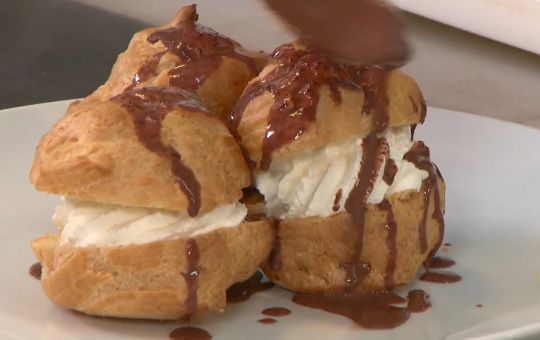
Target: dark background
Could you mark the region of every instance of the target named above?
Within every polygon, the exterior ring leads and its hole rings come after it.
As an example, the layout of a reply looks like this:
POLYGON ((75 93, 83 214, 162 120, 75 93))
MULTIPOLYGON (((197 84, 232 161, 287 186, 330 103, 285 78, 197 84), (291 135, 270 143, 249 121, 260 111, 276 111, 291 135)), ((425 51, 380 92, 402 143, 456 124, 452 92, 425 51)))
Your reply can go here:
POLYGON ((0 0, 0 109, 11 107, 86 96, 107 79, 111 68, 118 54, 125 49, 133 33, 148 25, 142 22, 81 4, 65 0, 0 0))

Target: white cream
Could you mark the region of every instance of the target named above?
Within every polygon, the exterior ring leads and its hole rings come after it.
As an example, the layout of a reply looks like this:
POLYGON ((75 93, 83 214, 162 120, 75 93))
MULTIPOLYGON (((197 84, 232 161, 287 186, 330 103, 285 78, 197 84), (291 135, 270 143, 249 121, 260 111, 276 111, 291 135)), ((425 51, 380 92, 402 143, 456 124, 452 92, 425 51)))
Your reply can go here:
MULTIPOLYGON (((256 186, 265 197, 267 204, 267 215, 282 218, 288 218, 314 216, 327 216, 344 210, 345 202, 357 179, 362 157, 362 139, 351 139, 338 144, 329 145, 309 153, 304 154, 291 160, 273 162, 268 171, 259 173, 256 178, 256 186), (341 189, 342 195, 338 202, 340 208, 336 211, 333 210, 336 194, 341 189)), ((419 191, 423 180, 428 177, 428 172, 419 169, 413 164, 402 158, 412 146, 410 126, 388 129, 383 136, 387 141, 390 151, 390 158, 394 160, 398 169, 391 187, 382 179, 386 158, 381 166, 373 188, 366 202, 374 204, 380 203, 384 197, 396 192, 408 190, 419 191)))
POLYGON ((54 215, 53 222, 62 229, 61 236, 61 243, 71 243, 78 247, 95 246, 116 246, 148 243, 168 239, 197 236, 220 228, 235 227, 243 221, 247 214, 247 208, 241 203, 220 206, 205 214, 193 218, 182 212, 176 212, 157 209, 126 207, 115 205, 76 201, 63 198, 54 215))

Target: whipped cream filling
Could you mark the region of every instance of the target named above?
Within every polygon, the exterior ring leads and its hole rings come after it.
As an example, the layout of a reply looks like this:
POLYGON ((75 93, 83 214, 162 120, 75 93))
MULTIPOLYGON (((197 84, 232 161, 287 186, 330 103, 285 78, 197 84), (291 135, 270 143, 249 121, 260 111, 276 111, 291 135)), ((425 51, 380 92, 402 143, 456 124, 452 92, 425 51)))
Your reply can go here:
POLYGON ((117 246, 149 243, 169 239, 191 237, 210 232, 220 228, 234 227, 242 223, 247 214, 247 209, 242 203, 237 203, 220 206, 209 212, 193 218, 183 212, 179 212, 156 209, 133 207, 78 201, 63 197, 53 216, 53 221, 61 230, 61 243, 71 243, 78 247, 95 246, 117 246))
MULTIPOLYGON (((270 166, 269 170, 258 174, 255 179, 257 188, 265 197, 267 204, 267 215, 281 219, 314 216, 320 216, 325 217, 345 210, 345 203, 356 182, 361 164, 363 150, 362 145, 364 139, 351 139, 340 143, 332 144, 289 160, 274 161, 270 166)), ((428 176, 427 172, 419 169, 413 164, 402 158, 412 146, 410 125, 386 130, 383 135, 389 145, 389 155, 398 168, 393 181, 389 186, 383 179, 383 174, 387 159, 385 158, 380 168, 372 190, 367 200, 367 204, 378 204, 387 196, 397 192, 409 190, 419 191, 423 182, 428 176)))

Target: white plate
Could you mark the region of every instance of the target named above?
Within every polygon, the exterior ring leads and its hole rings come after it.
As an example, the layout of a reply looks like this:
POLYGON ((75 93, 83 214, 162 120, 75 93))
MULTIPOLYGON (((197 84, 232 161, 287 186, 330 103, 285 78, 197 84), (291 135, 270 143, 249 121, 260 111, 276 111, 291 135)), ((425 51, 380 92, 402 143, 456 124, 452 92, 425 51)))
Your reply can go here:
MULTIPOLYGON (((277 288, 256 295, 247 303, 227 306, 226 313, 205 318, 200 324, 217 339, 354 339, 362 337, 377 339, 441 339, 454 334, 450 339, 461 339, 502 331, 489 339, 531 334, 540 330, 540 213, 538 206, 540 155, 540 132, 512 124, 455 112, 431 108, 427 125, 417 130, 417 136, 426 141, 447 182, 447 232, 445 240, 452 243, 449 254, 458 263, 453 269, 464 277, 458 284, 442 285, 419 282, 405 288, 419 287, 431 294, 433 307, 425 313, 413 315, 408 323, 392 331, 369 331, 360 329, 347 319, 315 310, 306 309, 290 302, 291 294, 277 288), (283 305, 294 312, 271 326, 256 323, 263 308, 283 305)), ((37 141, 63 113, 68 102, 57 102, 0 111, 0 339, 165 339, 176 324, 111 320, 88 317, 54 307, 42 294, 38 282, 27 274, 28 267, 35 261, 29 245, 33 238, 53 230, 50 218, 58 198, 36 193, 28 182, 27 175, 37 141)))
POLYGON ((517 47, 540 54, 540 42, 538 38, 540 34, 540 0, 412 0, 390 0, 403 9, 432 19, 447 24, 517 47))

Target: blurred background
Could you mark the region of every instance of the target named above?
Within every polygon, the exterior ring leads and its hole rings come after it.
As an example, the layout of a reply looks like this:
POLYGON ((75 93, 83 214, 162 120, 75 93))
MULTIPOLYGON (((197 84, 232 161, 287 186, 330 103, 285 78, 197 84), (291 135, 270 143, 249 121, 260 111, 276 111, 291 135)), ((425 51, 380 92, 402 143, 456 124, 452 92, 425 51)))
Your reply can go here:
MULTIPOLYGON (((420 84, 429 105, 483 115, 540 128, 540 55, 540 2, 536 0, 441 0, 436 2, 425 0, 394 0, 397 5, 407 10, 403 15, 409 31, 409 40, 415 52, 413 58, 405 68, 420 84)), ((180 7, 194 1, 164 0, 2 0, 0 6, 0 109, 51 101, 84 97, 105 81, 118 54, 125 49, 133 33, 147 26, 158 25, 168 21, 180 7)), ((199 8, 200 21, 252 48, 269 52, 278 45, 294 38, 263 6, 261 2, 254 0, 201 0, 196 2, 199 8)))

